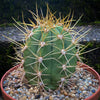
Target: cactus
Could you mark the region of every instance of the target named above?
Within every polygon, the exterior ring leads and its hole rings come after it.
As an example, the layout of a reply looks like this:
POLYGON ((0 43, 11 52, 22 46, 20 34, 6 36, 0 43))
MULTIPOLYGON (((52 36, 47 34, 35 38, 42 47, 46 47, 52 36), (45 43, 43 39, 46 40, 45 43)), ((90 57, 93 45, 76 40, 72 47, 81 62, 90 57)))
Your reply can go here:
POLYGON ((47 5, 47 12, 46 17, 44 17, 42 11, 41 12, 42 17, 39 17, 37 8, 36 10, 37 14, 34 14, 34 13, 30 11, 32 13, 33 17, 36 21, 36 23, 29 19, 31 23, 32 24, 27 24, 23 21, 22 25, 15 21, 16 23, 24 29, 25 29, 26 33, 22 30, 19 28, 25 35, 25 40, 24 45, 16 42, 14 40, 10 40, 13 42, 20 46, 21 46, 21 51, 20 51, 18 55, 18 60, 19 58, 21 62, 21 66, 23 65, 25 72, 25 76, 30 84, 36 85, 41 88, 52 89, 54 90, 55 89, 58 87, 63 87, 66 82, 68 77, 75 72, 78 60, 81 61, 80 57, 78 57, 82 54, 80 53, 86 46, 81 50, 80 49, 80 45, 78 42, 80 39, 86 35, 87 31, 85 32, 81 35, 73 30, 74 26, 71 29, 70 25, 72 21, 73 15, 70 19, 70 14, 64 18, 61 19, 61 15, 58 19, 52 14, 47 5), (28 25, 34 27, 30 30, 29 31, 28 25), (79 35, 79 37, 76 36, 79 35))
POLYGON ((43 19, 38 19, 38 17, 37 16, 37 21, 40 21, 40 23, 37 27, 36 29, 32 29, 28 34, 27 38, 26 39, 26 44, 24 48, 22 49, 23 53, 24 65, 23 64, 26 73, 26 77, 29 81, 32 84, 36 84, 41 85, 41 84, 51 89, 56 89, 59 85, 60 83, 64 83, 67 77, 75 71, 75 67, 77 62, 76 52, 77 53, 76 47, 76 43, 74 43, 74 41, 71 35, 68 30, 66 31, 67 28, 63 25, 65 23, 60 23, 53 22, 54 20, 54 16, 50 15, 43 19))
POLYGON ((27 39, 26 44, 27 44, 25 48, 26 48, 23 53, 23 57, 25 62, 24 63, 24 68, 26 72, 26 76, 31 82, 33 84, 38 81, 41 82, 43 81, 44 84, 47 84, 47 87, 51 89, 55 89, 57 86, 57 82, 58 82, 63 78, 65 79, 70 74, 74 72, 75 71, 75 67, 76 65, 77 59, 75 55, 77 51, 76 50, 76 45, 72 43, 72 39, 70 33, 63 30, 63 26, 57 26, 57 25, 53 27, 46 32, 43 30, 44 26, 40 26, 36 29, 32 30, 33 31, 29 34, 33 34, 27 39))

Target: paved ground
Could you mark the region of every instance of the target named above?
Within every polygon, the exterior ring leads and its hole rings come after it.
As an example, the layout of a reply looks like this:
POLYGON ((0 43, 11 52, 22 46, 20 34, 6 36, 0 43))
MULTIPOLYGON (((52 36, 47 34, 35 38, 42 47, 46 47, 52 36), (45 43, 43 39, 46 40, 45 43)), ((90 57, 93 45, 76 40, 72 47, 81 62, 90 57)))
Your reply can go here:
MULTIPOLYGON (((24 37, 22 32, 20 31, 15 27, 0 27, 0 41, 2 42, 9 41, 4 37, 1 35, 6 35, 6 36, 11 38, 17 41, 22 41, 22 40, 24 37)), ((76 27, 75 31, 76 29, 78 31, 83 28, 84 28, 84 31, 83 31, 79 33, 81 34, 85 31, 89 29, 91 29, 88 33, 88 35, 84 38, 80 40, 83 41, 96 41, 100 42, 100 25, 97 26, 93 25, 94 26, 89 25, 87 26, 80 26, 76 27)))

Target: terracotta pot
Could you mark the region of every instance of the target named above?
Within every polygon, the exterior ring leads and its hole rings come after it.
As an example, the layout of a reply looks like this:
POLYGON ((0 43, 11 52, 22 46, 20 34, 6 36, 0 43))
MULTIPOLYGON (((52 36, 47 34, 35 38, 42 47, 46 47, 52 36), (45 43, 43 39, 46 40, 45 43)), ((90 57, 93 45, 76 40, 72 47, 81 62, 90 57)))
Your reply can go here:
POLYGON ((16 100, 13 98, 4 91, 3 86, 3 82, 5 79, 9 74, 11 72, 19 67, 19 65, 16 66, 8 70, 3 76, 1 80, 0 84, 2 95, 4 100, 16 100))
MULTIPOLYGON (((93 69, 87 65, 85 64, 81 64, 80 68, 81 67, 82 67, 87 70, 91 72, 99 81, 99 87, 97 91, 91 96, 85 99, 86 100, 98 100, 98 99, 100 95, 100 77, 98 73, 93 69)), ((19 67, 19 65, 16 66, 7 71, 2 78, 0 84, 3 98, 5 99, 3 100, 16 100, 11 97, 4 91, 3 86, 3 82, 10 72, 11 72, 19 67)), ((79 61, 78 64, 80 64, 79 61)))

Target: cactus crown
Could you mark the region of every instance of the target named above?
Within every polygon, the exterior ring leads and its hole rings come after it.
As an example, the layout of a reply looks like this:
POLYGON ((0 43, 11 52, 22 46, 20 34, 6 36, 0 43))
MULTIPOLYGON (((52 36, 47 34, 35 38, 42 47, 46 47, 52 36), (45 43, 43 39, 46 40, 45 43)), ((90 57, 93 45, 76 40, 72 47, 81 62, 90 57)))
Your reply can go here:
POLYGON ((70 26, 73 18, 73 15, 70 19, 70 14, 64 18, 61 19, 61 17, 57 18, 54 15, 50 10, 48 6, 47 7, 47 13, 45 18, 41 10, 41 17, 39 17, 37 8, 36 10, 37 14, 34 13, 30 11, 32 13, 33 17, 36 21, 36 25, 32 20, 29 19, 31 23, 32 24, 27 24, 23 21, 22 25, 17 22, 16 23, 24 29, 25 29, 26 32, 25 33, 22 29, 21 31, 25 34, 25 40, 24 45, 19 43, 16 43, 21 46, 21 50, 20 53, 21 55, 18 54, 18 57, 21 58, 21 65, 23 65, 25 72, 25 76, 31 84, 36 85, 43 88, 51 89, 55 89, 60 86, 61 87, 63 87, 66 82, 68 77, 75 72, 75 68, 77 64, 77 60, 81 60, 79 56, 80 54, 80 45, 78 42, 83 36, 84 38, 86 31, 85 33, 81 35, 73 30, 73 28, 75 28, 70 26), (28 25, 34 27, 30 30, 28 29, 28 25), (76 36, 79 35, 79 37, 76 36))

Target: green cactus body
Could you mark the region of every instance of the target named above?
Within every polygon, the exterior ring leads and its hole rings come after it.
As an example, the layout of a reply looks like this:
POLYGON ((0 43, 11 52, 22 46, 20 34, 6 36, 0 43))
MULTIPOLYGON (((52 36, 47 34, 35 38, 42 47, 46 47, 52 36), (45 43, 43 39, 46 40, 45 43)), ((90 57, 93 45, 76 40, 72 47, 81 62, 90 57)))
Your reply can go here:
POLYGON ((33 30, 32 31, 32 35, 27 39, 26 43, 27 47, 24 51, 23 53, 24 65, 24 69, 26 73, 26 77, 29 81, 33 85, 42 83, 47 87, 51 89, 56 89, 60 83, 62 78, 66 79, 71 73, 74 73, 77 61, 76 55, 77 51, 76 49, 76 45, 72 43, 72 37, 70 33, 66 31, 63 30, 63 26, 60 26, 56 25, 55 27, 51 28, 46 32, 43 30, 44 28, 43 26, 39 26, 39 27, 33 30))

